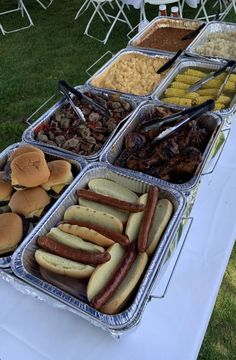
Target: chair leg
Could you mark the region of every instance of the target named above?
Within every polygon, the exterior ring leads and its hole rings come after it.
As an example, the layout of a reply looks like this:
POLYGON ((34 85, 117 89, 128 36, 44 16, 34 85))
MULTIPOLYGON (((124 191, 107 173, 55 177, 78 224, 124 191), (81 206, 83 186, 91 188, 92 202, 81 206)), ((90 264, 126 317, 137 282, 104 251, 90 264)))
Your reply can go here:
POLYGON ((34 24, 23 2, 23 0, 18 0, 18 4, 17 8, 3 12, 0 13, 0 15, 3 15, 8 14, 14 12, 20 12, 22 16, 26 15, 28 19, 29 23, 29 25, 13 30, 8 31, 4 29, 2 25, 0 23, 0 29, 3 34, 3 35, 19 31, 26 29, 32 26, 34 26, 34 24))
POLYGON ((42 6, 45 11, 51 4, 52 4, 53 0, 49 0, 49 2, 47 6, 43 4, 40 0, 35 0, 40 4, 41 8, 42 6))
POLYGON ((86 0, 83 4, 79 9, 77 13, 76 12, 75 20, 77 20, 77 18, 85 12, 88 8, 90 4, 90 0, 86 0), (85 9, 83 12, 82 10, 85 8, 85 9))
MULTIPOLYGON (((132 26, 123 9, 124 9, 125 4, 123 2, 122 5, 119 3, 119 0, 115 0, 116 3, 118 8, 120 9, 119 15, 122 14, 123 18, 124 16, 125 21, 128 25, 130 28, 131 30, 132 28, 132 26)), ((116 21, 118 20, 119 16, 118 17, 116 21)))

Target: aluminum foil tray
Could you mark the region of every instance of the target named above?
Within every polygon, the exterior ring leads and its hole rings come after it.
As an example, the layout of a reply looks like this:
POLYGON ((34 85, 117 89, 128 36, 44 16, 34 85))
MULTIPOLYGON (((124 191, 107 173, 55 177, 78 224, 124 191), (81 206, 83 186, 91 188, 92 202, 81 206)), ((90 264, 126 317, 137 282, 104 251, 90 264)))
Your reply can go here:
MULTIPOLYGON (((117 336, 133 328, 139 323, 140 319, 148 300, 150 292, 155 281, 158 280, 158 275, 164 260, 181 221, 186 204, 186 200, 183 194, 156 181, 156 185, 160 188, 160 198, 164 197, 170 200, 173 205, 173 215, 163 235, 158 247, 149 262, 140 284, 134 295, 133 299, 126 309, 115 315, 108 315, 100 312, 89 306, 86 299, 81 300, 69 294, 55 286, 43 280, 34 259, 34 253, 37 247, 36 242, 37 237, 45 234, 62 219, 65 211, 69 206, 77 203, 76 190, 87 186, 88 181, 94 178, 104 178, 112 180, 123 185, 140 194, 147 191, 152 182, 144 176, 140 177, 133 175, 132 176, 124 170, 121 170, 107 164, 99 163, 94 163, 87 166, 81 173, 74 185, 58 205, 57 208, 50 212, 44 222, 44 226, 33 233, 30 239, 26 239, 18 248, 13 257, 11 266, 15 275, 26 283, 39 289, 46 294, 46 302, 48 294, 55 299, 55 306, 57 306, 59 300, 64 308, 73 312, 89 321, 93 324, 107 330, 112 334, 117 336)), ((25 293, 31 293, 31 287, 25 286, 25 293)))
MULTIPOLYGON (((178 190, 184 193, 187 198, 198 184, 204 167, 207 166, 211 152, 211 150, 219 134, 223 124, 223 120, 218 114, 211 112, 205 114, 208 115, 207 120, 203 121, 204 126, 212 131, 212 134, 209 142, 202 156, 202 161, 197 168, 192 178, 188 181, 184 183, 180 184, 167 182, 167 181, 133 170, 125 169, 130 174, 139 174, 140 177, 145 176, 146 179, 150 179, 153 183, 157 182, 165 186, 169 186, 178 190)), ((148 101, 141 103, 132 116, 127 126, 119 132, 113 140, 107 147, 102 154, 100 160, 113 165, 115 161, 121 153, 123 148, 124 140, 125 136, 130 132, 134 130, 139 123, 141 118, 152 111, 156 106, 163 106, 168 109, 179 110, 181 109, 175 106, 166 105, 159 101, 153 101, 148 101)))
POLYGON ((157 51, 161 53, 166 53, 172 56, 175 52, 174 51, 158 49, 156 48, 152 48, 140 46, 141 43, 147 38, 157 29, 167 27, 187 29, 189 29, 189 31, 196 29, 203 23, 202 21, 182 18, 166 17, 164 17, 160 16, 162 17, 157 17, 152 20, 144 29, 137 34, 128 42, 128 46, 132 48, 150 51, 157 51))
MULTIPOLYGON (((209 35, 218 32, 226 33, 227 32, 232 31, 236 32, 236 25, 235 23, 231 23, 212 21, 206 25, 202 31, 187 48, 186 50, 186 54, 192 56, 203 58, 207 58, 209 59, 221 61, 221 59, 228 59, 236 60, 236 56, 233 58, 228 57, 227 54, 223 57, 219 56, 201 55, 197 52, 197 48, 201 45, 205 44, 207 41, 209 35)), ((236 46, 234 42, 235 50, 235 54, 236 52, 236 46)))
MULTIPOLYGON (((75 179, 84 167, 86 167, 87 163, 84 159, 78 157, 74 157, 69 155, 64 154, 60 154, 59 152, 53 150, 40 148, 45 154, 47 160, 47 158, 51 160, 61 159, 69 161, 72 165, 72 169, 75 179)), ((4 165, 5 165, 10 154, 15 150, 21 146, 25 144, 23 143, 16 143, 12 145, 11 145, 5 149, 1 154, 0 152, 0 169, 3 169, 4 165)), ((5 255, 0 256, 0 269, 9 269, 12 255, 4 256, 5 255)), ((44 217, 46 216, 42 216, 35 228, 36 229, 40 228, 44 221, 44 217)), ((56 203, 54 201, 54 205, 51 206, 50 209, 55 207, 56 203)), ((27 237, 31 235, 29 233, 27 237)))
MULTIPOLYGON (((93 81, 98 77, 104 75, 107 71, 109 69, 121 58, 125 55, 129 54, 133 54, 146 55, 147 57, 160 58, 164 58, 168 61, 171 57, 171 55, 160 53, 155 52, 151 51, 139 50, 124 49, 120 51, 115 55, 106 63, 91 77, 87 80, 86 84, 90 87, 96 89, 100 89, 100 88, 93 85, 93 81)), ((148 99, 149 99, 154 92, 159 86, 165 77, 165 74, 164 76, 160 83, 158 84, 157 85, 153 91, 146 95, 135 95, 131 93, 125 93, 121 92, 121 91, 104 88, 105 91, 111 91, 116 94, 122 95, 126 95, 132 97, 141 101, 148 99)))
MULTIPOLYGON (((158 99, 164 103, 164 100, 162 100, 162 96, 167 88, 168 88, 175 78, 178 75, 188 68, 192 68, 202 70, 206 70, 215 71, 222 67, 222 60, 221 63, 210 61, 203 60, 199 59, 192 59, 186 60, 186 59, 179 63, 175 65, 172 69, 167 75, 165 79, 155 92, 152 97, 154 99, 158 99)), ((229 107, 225 109, 221 110, 217 110, 216 113, 220 114, 226 121, 230 122, 230 118, 235 114, 236 110, 236 94, 232 99, 229 107)), ((235 70, 232 74, 236 74, 235 70)), ((169 103, 165 103, 169 105, 169 103)))
MULTIPOLYGON (((39 141, 35 139, 35 130, 43 124, 47 124, 49 121, 51 116, 57 111, 64 105, 68 103, 65 97, 60 100, 47 111, 37 120, 25 130, 22 136, 23 141, 30 144, 51 149, 57 150, 66 155, 70 155, 74 157, 80 157, 88 161, 94 161, 98 160, 99 156, 100 156, 101 152, 104 148, 109 142, 115 134, 125 123, 128 119, 131 113, 120 122, 108 137, 100 150, 90 155, 79 155, 74 152, 64 149, 60 147, 45 143, 39 141)), ((97 94, 97 95, 114 96, 111 92, 100 89, 90 89, 85 86, 77 86, 75 88, 82 92, 88 91, 97 94)), ((123 95, 119 97, 117 95, 117 100, 123 100, 128 101, 131 105, 132 109, 135 109, 140 102, 139 100, 128 96, 123 95)))

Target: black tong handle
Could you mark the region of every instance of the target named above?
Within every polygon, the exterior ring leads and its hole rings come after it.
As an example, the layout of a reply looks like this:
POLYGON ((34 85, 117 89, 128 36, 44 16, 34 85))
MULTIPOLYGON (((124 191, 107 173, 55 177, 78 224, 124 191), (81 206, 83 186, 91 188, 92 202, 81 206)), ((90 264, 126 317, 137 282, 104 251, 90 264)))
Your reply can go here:
MULTIPOLYGON (((149 131, 161 126, 166 125, 167 125, 180 118, 186 115, 190 115, 199 109, 202 109, 203 104, 209 105, 210 108, 212 105, 213 100, 209 99, 211 100, 207 100, 205 103, 191 107, 187 108, 182 111, 168 116, 162 119, 158 118, 158 117, 151 120, 147 122, 140 126, 140 130, 143 131, 149 131)), ((208 111, 212 110, 214 107, 213 105, 213 108, 209 110, 208 111)))
POLYGON ((157 70, 156 73, 159 74, 163 72, 169 68, 176 60, 181 54, 183 50, 181 48, 173 57, 157 70))
POLYGON ((214 77, 216 77, 222 73, 229 67, 230 67, 234 66, 236 62, 233 60, 228 61, 223 67, 221 67, 218 71, 214 72, 214 77))
POLYGON ((193 38, 204 28, 206 24, 204 23, 202 24, 196 29, 190 32, 181 39, 182 40, 188 40, 193 38))
POLYGON ((73 94, 79 98, 81 100, 83 100, 99 110, 106 116, 111 116, 110 111, 103 106, 99 104, 93 100, 76 89, 68 84, 65 80, 61 80, 57 83, 62 86, 68 90, 73 94))

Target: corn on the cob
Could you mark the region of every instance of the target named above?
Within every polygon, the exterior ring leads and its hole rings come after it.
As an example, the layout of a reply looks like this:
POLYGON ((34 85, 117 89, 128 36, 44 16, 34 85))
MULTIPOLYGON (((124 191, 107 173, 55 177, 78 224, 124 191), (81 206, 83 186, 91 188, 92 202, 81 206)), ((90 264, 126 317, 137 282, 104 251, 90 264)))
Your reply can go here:
POLYGON ((219 102, 225 105, 229 105, 231 101, 231 98, 227 96, 222 95, 216 100, 219 102))
POLYGON ((170 86, 171 88, 180 89, 188 89, 190 85, 188 84, 183 83, 181 82, 176 81, 172 82, 170 86))
POLYGON ((219 102, 215 102, 215 106, 214 110, 220 110, 225 109, 225 105, 219 102))
POLYGON ((189 68, 190 69, 188 69, 183 73, 184 75, 193 76, 197 77, 202 78, 208 75, 206 72, 202 71, 189 68))
POLYGON ((177 81, 185 83, 191 85, 195 83, 201 79, 202 78, 194 76, 190 76, 183 74, 179 74, 181 75, 176 75, 178 76, 174 79, 177 81))
POLYGON ((211 96, 215 98, 216 95, 218 91, 218 89, 200 89, 196 91, 200 96, 211 96))
POLYGON ((165 97, 161 99, 163 100, 162 101, 169 103, 171 103, 182 106, 193 106, 191 105, 195 104, 195 100, 193 99, 180 98, 174 97, 165 97))
POLYGON ((189 99, 194 99, 199 96, 198 94, 194 92, 190 93, 187 93, 185 90, 173 88, 167 88, 164 94, 167 97, 183 97, 189 99))

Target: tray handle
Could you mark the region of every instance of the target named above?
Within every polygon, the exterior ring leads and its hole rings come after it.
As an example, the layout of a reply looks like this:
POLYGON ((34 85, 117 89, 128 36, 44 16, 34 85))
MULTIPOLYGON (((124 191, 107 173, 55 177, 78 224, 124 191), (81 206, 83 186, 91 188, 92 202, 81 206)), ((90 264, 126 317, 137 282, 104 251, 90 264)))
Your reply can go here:
MULTIPOLYGON (((160 280, 159 283, 156 287, 156 292, 157 294, 155 296, 155 291, 154 289, 154 294, 149 296, 149 302, 153 299, 160 299, 164 298, 168 289, 175 270, 180 256, 181 256, 182 251, 186 240, 191 228, 193 221, 193 217, 183 217, 181 222, 180 227, 182 226, 182 230, 179 228, 176 235, 174 240, 173 243, 175 249, 174 252, 177 251, 175 260, 171 267, 168 266, 171 264, 167 264, 167 269, 166 267, 165 272, 163 275, 162 283, 162 285, 160 280), (177 246, 180 242, 180 246, 178 249, 177 246), (183 236, 183 240, 181 242, 181 240, 183 236), (180 235, 178 234, 179 232, 180 230, 180 235), (158 286, 159 284, 159 288, 158 290, 158 286)), ((163 264, 166 260, 166 256, 163 261, 163 264)))
POLYGON ((91 77, 93 76, 96 71, 96 69, 93 73, 92 75, 90 72, 90 70, 94 69, 92 68, 94 67, 103 59, 107 56, 109 55, 109 59, 111 56, 111 58, 113 57, 113 53, 112 52, 108 50, 107 52, 106 52, 98 59, 89 67, 86 70, 86 74, 90 76, 91 77))
POLYGON ((25 124, 26 122, 29 126, 30 125, 34 122, 34 119, 33 119, 35 115, 49 103, 56 95, 56 93, 54 94, 49 98, 41 105, 25 120, 25 124))
MULTIPOLYGON (((227 141, 230 131, 230 130, 228 127, 227 129, 223 129, 220 133, 219 138, 216 143, 216 145, 219 140, 219 143, 222 136, 223 138, 223 144, 220 145, 220 150, 215 153, 217 154, 213 154, 213 155, 210 161, 210 165, 209 169, 205 172, 202 173, 202 176, 204 176, 212 174, 214 171, 223 151, 225 145, 227 141)), ((215 150, 213 146, 213 148, 213 153, 215 150)))

